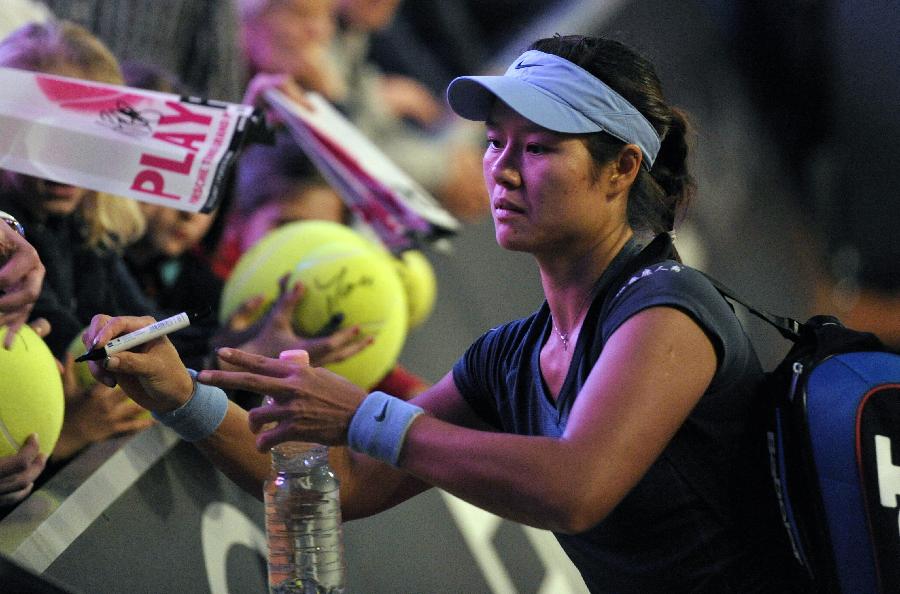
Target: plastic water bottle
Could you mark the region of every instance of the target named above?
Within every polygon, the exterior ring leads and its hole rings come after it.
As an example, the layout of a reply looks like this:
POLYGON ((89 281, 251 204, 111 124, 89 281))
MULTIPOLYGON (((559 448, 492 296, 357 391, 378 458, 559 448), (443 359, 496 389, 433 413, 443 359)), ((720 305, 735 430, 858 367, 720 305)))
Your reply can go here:
POLYGON ((322 445, 302 443, 284 443, 272 449, 273 475, 266 483, 264 492, 267 537, 269 550, 268 565, 269 594, 345 594, 345 571, 338 481, 328 462, 328 449, 322 445))

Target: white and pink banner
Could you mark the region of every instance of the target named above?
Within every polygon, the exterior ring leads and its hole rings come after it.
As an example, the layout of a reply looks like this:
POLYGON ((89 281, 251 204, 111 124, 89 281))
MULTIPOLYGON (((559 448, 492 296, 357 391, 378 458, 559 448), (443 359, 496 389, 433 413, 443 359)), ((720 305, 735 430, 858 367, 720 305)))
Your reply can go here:
POLYGON ((0 69, 0 168, 68 184, 190 211, 208 212, 218 204, 225 174, 247 136, 262 118, 247 105, 212 102, 170 94, 6 68, 0 69))

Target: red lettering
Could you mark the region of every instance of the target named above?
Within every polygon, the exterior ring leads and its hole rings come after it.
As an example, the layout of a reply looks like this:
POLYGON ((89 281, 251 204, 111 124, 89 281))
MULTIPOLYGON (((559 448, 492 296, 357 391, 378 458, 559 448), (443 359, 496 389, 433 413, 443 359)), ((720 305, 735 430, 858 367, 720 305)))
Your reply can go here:
POLYGON ((192 112, 179 102, 173 101, 167 101, 166 106, 175 110, 177 113, 173 115, 164 115, 160 118, 159 125, 170 125, 190 122, 208 126, 212 123, 212 117, 192 112))
POLYGON ((180 162, 173 159, 169 159, 147 154, 141 156, 140 164, 150 167, 167 170, 176 173, 184 175, 188 175, 195 157, 194 153, 187 153, 183 161, 180 162))
POLYGON ((187 149, 196 152, 198 148, 193 146, 195 142, 201 144, 205 141, 205 135, 201 134, 175 133, 155 132, 152 137, 187 149))
POLYGON ((164 178, 159 172, 151 170, 141 170, 135 177, 130 189, 137 191, 161 197, 175 200, 179 200, 178 195, 168 194, 163 191, 164 185, 164 178))

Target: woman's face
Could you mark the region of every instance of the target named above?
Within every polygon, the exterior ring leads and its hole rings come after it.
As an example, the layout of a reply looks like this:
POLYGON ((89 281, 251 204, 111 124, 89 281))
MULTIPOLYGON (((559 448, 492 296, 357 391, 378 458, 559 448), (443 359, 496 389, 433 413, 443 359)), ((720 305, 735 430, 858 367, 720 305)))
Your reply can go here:
POLYGON ((163 206, 141 203, 141 209, 146 219, 147 225, 146 238, 148 243, 157 254, 173 257, 179 256, 199 243, 210 227, 214 219, 214 215, 186 212, 163 206))
POLYGON ((593 241, 610 221, 609 209, 605 208, 605 177, 597 174, 596 166, 588 151, 584 140, 576 136, 557 133, 538 126, 518 114, 498 99, 486 124, 487 144, 483 159, 483 172, 490 199, 490 205, 498 244, 507 249, 535 253, 551 253, 593 241))

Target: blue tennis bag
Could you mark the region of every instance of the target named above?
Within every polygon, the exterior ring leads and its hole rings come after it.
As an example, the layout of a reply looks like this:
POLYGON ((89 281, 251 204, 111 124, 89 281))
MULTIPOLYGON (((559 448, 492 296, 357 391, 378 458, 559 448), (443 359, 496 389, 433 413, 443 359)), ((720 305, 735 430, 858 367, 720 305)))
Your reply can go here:
POLYGON ((814 592, 852 594, 900 593, 900 424, 900 355, 888 351, 873 335, 848 329, 835 318, 820 315, 796 327, 795 345, 777 368, 767 376, 763 396, 771 397, 771 422, 767 433, 771 468, 780 509, 795 557, 806 571, 814 592))
POLYGON ((889 350, 873 334, 851 330, 832 316, 815 316, 803 324, 789 318, 781 318, 753 308, 712 279, 720 293, 774 326, 783 336, 795 343, 774 371, 768 372, 759 392, 775 496, 791 548, 811 592, 829 594, 900 594, 900 377, 900 355, 889 350))

